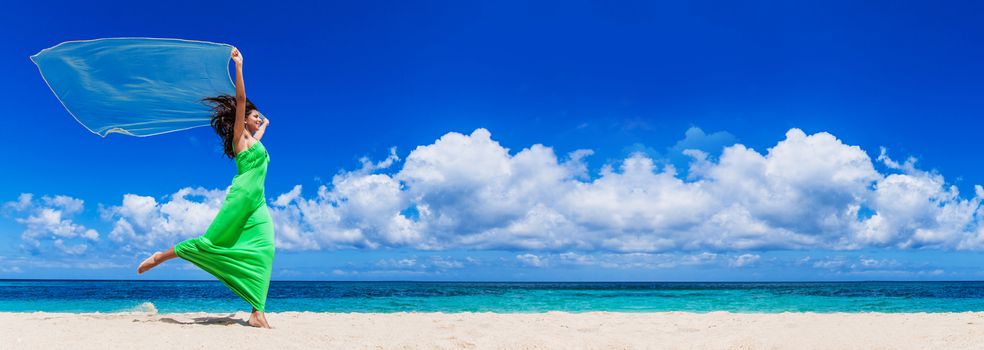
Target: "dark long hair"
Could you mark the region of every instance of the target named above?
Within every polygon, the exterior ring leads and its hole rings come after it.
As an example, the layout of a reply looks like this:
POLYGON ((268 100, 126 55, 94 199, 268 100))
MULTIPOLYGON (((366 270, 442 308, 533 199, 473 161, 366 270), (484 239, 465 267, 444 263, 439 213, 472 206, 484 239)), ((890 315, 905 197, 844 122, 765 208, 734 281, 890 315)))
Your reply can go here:
MULTIPOLYGON (((236 113, 236 97, 227 95, 219 95, 219 96, 203 98, 203 101, 210 102, 212 105, 213 114, 211 120, 211 125, 215 131, 221 138, 225 155, 231 159, 235 158, 233 141, 236 113)), ((246 110, 245 114, 249 115, 253 110, 257 110, 256 106, 247 98, 246 101, 246 110)))

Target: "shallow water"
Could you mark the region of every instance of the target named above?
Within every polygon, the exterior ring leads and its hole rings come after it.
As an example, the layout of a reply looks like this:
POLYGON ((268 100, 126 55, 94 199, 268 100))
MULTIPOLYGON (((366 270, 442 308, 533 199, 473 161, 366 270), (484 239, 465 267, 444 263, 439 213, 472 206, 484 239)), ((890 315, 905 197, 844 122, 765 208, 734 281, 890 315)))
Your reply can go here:
MULTIPOLYGON (((706 312, 715 311, 748 312, 949 312, 984 311, 984 282, 868 282, 730 283, 638 282, 627 283, 481 282, 302 282, 272 281, 267 302, 267 312, 296 311, 329 312, 396 312, 405 311, 440 312, 533 312, 556 311, 577 312, 600 311, 639 312, 672 311, 706 312)), ((132 281, 0 280, 0 312, 104 312, 145 311, 152 307, 163 313, 176 312, 228 312, 248 310, 250 306, 217 281, 132 281)))

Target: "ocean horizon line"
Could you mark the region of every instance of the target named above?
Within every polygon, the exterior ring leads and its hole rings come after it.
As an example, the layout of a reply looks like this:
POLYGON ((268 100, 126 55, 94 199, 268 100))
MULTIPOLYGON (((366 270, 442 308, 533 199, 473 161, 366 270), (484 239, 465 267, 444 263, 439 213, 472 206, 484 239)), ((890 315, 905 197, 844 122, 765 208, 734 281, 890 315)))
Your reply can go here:
MULTIPOLYGON (((272 279, 271 282, 316 282, 369 283, 378 282, 382 283, 391 282, 432 283, 870 283, 874 282, 883 283, 977 283, 984 282, 984 280, 862 280, 737 280, 701 280, 629 281, 588 281, 566 280, 531 280, 527 281, 521 280, 284 280, 272 279)), ((0 282, 19 281, 32 282, 39 282, 50 281, 54 282, 69 281, 114 282, 207 282, 222 283, 213 279, 82 279, 60 278, 0 278, 0 282)))

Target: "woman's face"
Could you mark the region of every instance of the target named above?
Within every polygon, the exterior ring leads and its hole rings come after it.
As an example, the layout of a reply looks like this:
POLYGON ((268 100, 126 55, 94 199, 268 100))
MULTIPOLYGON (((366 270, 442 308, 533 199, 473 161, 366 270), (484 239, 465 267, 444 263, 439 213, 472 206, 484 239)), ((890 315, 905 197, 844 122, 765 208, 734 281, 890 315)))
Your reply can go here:
POLYGON ((255 133, 260 127, 262 123, 262 120, 258 111, 253 109, 246 117, 246 127, 251 133, 255 133))

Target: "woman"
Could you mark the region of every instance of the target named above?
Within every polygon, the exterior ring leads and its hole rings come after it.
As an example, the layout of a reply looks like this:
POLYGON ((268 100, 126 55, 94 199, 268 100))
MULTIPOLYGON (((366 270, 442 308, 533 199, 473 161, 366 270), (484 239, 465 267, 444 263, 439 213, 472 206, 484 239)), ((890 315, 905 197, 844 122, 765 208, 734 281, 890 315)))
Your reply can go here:
POLYGON ((233 48, 231 55, 236 64, 236 96, 209 97, 204 100, 214 103, 211 124, 224 143, 224 153, 236 162, 238 173, 233 179, 224 202, 218 214, 202 236, 186 240, 163 252, 156 252, 140 264, 137 272, 141 274, 163 262, 178 257, 187 260, 215 276, 234 292, 253 306, 248 324, 255 327, 271 328, 264 317, 264 308, 271 274, 274 251, 274 227, 265 201, 264 184, 269 158, 265 148, 260 142, 269 123, 245 96, 242 67, 242 56, 237 49, 233 48))

